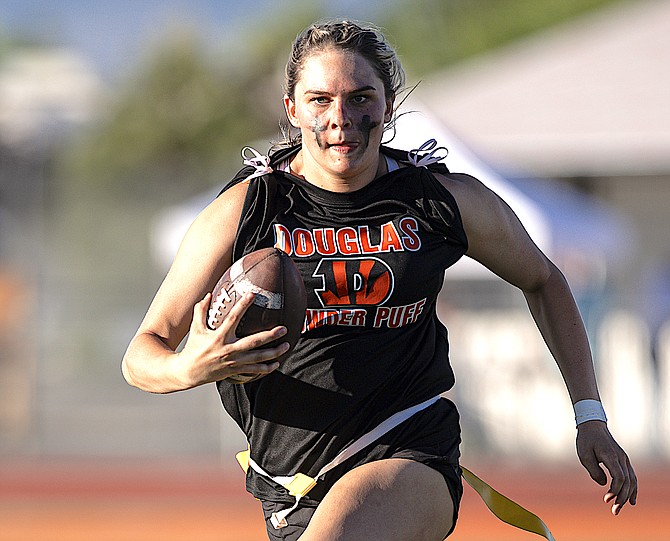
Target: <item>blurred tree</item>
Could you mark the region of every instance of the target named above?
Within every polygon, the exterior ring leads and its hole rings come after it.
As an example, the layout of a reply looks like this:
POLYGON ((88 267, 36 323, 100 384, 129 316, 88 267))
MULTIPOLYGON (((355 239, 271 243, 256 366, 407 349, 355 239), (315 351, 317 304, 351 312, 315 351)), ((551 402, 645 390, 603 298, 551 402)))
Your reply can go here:
POLYGON ((270 139, 276 136, 283 113, 280 100, 283 62, 299 24, 306 24, 317 15, 311 10, 302 9, 301 15, 270 25, 265 21, 238 31, 237 40, 229 40, 215 56, 208 52, 196 29, 170 28, 152 51, 134 69, 133 74, 113 98, 102 118, 68 147, 63 156, 61 172, 63 177, 83 181, 93 190, 104 190, 106 197, 115 194, 123 199, 162 194, 169 200, 191 195, 215 184, 220 184, 241 165, 240 148, 264 137, 270 139))
POLYGON ((248 102, 246 90, 253 75, 247 71, 233 73, 219 69, 208 60, 195 31, 182 30, 170 32, 159 48, 136 68, 135 74, 119 92, 110 105, 108 113, 71 147, 67 164, 78 176, 110 193, 134 195, 174 189, 182 195, 198 190, 208 183, 212 174, 225 159, 228 149, 271 129, 271 120, 248 102), (250 126, 259 131, 252 134, 250 126))
POLYGON ((1 25, 0 28, 0 60, 1 62, 9 49, 10 45, 10 41, 4 29, 1 25))

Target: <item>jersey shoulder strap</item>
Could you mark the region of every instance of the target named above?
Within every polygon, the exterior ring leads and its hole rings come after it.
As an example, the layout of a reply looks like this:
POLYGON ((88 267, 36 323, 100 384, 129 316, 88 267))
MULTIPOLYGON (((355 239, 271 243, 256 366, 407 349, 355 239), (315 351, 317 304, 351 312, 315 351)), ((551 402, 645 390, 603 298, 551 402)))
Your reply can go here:
POLYGON ((428 171, 444 174, 449 174, 450 172, 446 165, 441 161, 446 155, 446 148, 440 147, 434 149, 434 146, 426 147, 435 140, 430 140, 418 149, 408 151, 397 149, 383 145, 381 148, 382 153, 391 158, 404 165, 419 167, 425 167, 428 171), (445 152, 444 157, 436 154, 441 150, 445 152), (423 152, 428 149, 430 152, 423 152))
POLYGON ((250 147, 245 147, 242 152, 242 156, 245 164, 230 180, 226 182, 220 191, 219 195, 228 189, 237 184, 246 180, 272 173, 277 166, 294 154, 301 148, 298 144, 290 147, 282 147, 275 151, 271 151, 268 156, 263 156, 250 147), (254 155, 249 158, 246 152, 250 152, 254 155))

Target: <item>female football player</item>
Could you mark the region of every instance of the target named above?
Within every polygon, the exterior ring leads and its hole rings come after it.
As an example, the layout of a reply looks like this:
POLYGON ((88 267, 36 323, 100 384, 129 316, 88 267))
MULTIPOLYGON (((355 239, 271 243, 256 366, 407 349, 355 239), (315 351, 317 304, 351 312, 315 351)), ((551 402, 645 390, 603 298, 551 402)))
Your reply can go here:
POLYGON ((562 273, 535 245, 513 212, 498 196, 469 175, 451 173, 439 161, 431 142, 418 151, 398 151, 381 144, 384 131, 393 121, 396 98, 404 83, 404 73, 394 52, 377 29, 343 20, 312 25, 296 37, 286 69, 284 104, 287 118, 299 137, 266 156, 248 156, 247 165, 194 222, 185 237, 174 262, 123 359, 123 374, 129 383, 150 392, 167 393, 216 382, 224 407, 243 430, 249 442, 247 489, 262 502, 270 539, 332 540, 443 540, 455 527, 462 490, 459 456, 460 431, 457 409, 441 395, 455 384, 449 361, 447 334, 435 311, 444 271, 464 255, 475 259, 521 291, 565 381, 576 414, 578 457, 595 482, 605 486, 607 473, 611 479, 605 498, 616 515, 626 503, 636 504, 637 481, 627 455, 610 435, 600 400, 588 340, 573 297, 562 273), (234 329, 255 297, 246 295, 216 331, 206 326, 210 292, 221 274, 244 254, 272 245, 286 251, 300 268, 309 297, 301 339, 287 356, 288 344, 263 347, 287 332, 282 326, 239 339, 234 329), (236 384, 225 379, 240 374, 260 376, 249 383, 236 384))

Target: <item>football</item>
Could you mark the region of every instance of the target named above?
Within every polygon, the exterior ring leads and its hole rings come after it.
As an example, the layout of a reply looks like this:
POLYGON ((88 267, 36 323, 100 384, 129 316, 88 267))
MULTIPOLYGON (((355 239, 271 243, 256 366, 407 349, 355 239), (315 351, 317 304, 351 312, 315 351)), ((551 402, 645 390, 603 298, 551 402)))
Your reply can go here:
MULTIPOLYGON (((276 248, 263 248, 250 253, 238 260, 224 273, 213 290, 206 323, 211 330, 219 327, 237 301, 249 291, 255 293, 255 299, 238 324, 235 335, 240 338, 281 325, 285 326, 288 331, 286 335, 263 347, 272 347, 286 340, 290 345, 289 353, 295 345, 300 335, 304 321, 306 305, 306 292, 300 272, 290 257, 284 252, 276 248)), ((262 376, 255 374, 239 374, 225 379, 232 383, 247 383, 262 376)))

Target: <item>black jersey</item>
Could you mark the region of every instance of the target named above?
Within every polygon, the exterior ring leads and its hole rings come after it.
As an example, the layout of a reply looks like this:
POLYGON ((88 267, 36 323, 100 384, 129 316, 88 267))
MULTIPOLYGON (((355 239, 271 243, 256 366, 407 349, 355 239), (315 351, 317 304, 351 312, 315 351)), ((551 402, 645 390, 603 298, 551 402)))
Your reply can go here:
MULTIPOLYGON (((455 199, 427 168, 408 165, 381 176, 355 193, 334 193, 319 188, 287 172, 275 169, 295 148, 272 157, 273 172, 251 179, 234 245, 234 261, 257 248, 277 246, 290 255, 302 273, 309 299, 300 341, 275 372, 245 385, 217 383, 224 407, 246 434, 254 460, 270 475, 315 474, 345 446, 394 413, 450 389, 455 379, 449 363, 447 332, 436 316, 436 301, 443 282, 444 271, 466 253, 467 241, 455 199)), ((246 488, 259 499, 290 501, 272 482, 249 469, 246 488)), ((383 147, 382 152, 403 163, 408 154, 383 147)), ((253 170, 246 168, 235 178, 244 179, 253 170)), ((447 173, 446 167, 438 164, 437 169, 447 173)))

